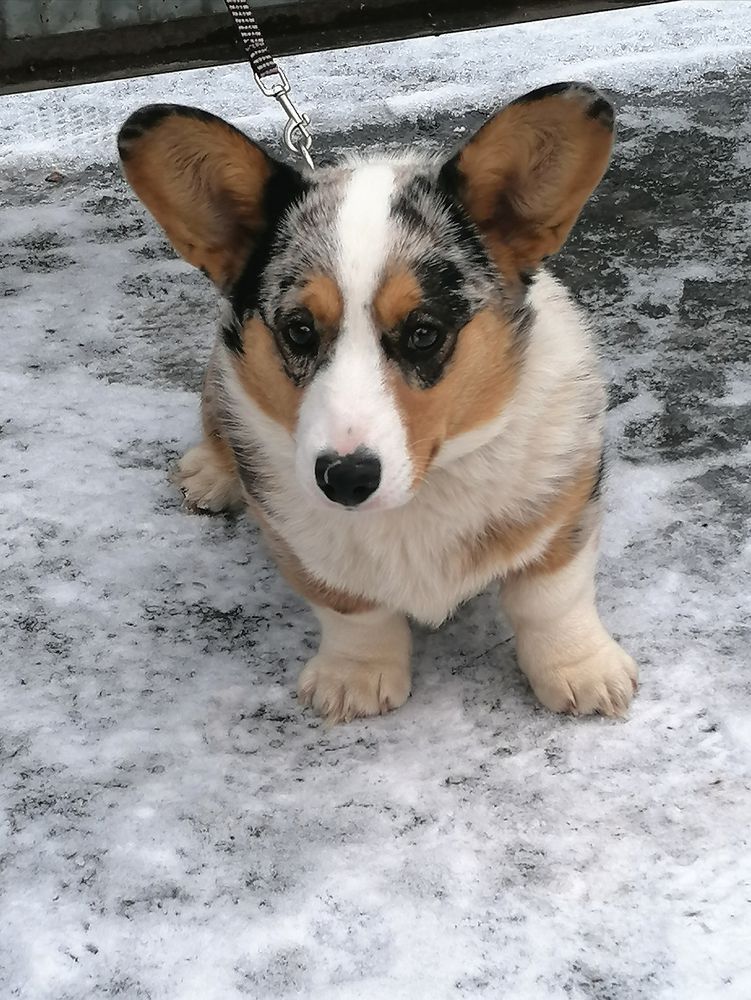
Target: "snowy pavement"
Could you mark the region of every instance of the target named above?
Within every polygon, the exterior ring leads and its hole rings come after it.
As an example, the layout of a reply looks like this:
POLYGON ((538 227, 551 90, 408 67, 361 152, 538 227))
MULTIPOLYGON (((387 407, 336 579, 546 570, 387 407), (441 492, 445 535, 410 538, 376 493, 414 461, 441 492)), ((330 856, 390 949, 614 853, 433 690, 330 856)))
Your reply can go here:
POLYGON ((315 621, 279 578, 249 521, 187 515, 166 470, 198 434, 198 393, 217 308, 208 282, 177 260, 118 175, 112 139, 120 121, 141 102, 175 99, 228 115, 259 137, 274 138, 280 118, 252 91, 245 68, 233 67, 1 99, 0 106, 0 677, 0 997, 24 1000, 237 1000, 241 998, 577 1000, 750 1000, 751 991, 751 666, 749 654, 749 465, 751 458, 751 3, 699 1, 285 60, 300 103, 317 118, 319 149, 338 154, 373 141, 452 146, 505 99, 544 82, 581 77, 607 88, 619 108, 619 137, 613 167, 554 268, 595 317, 612 386, 609 431, 612 458, 600 583, 603 618, 642 665, 641 691, 626 722, 558 718, 538 707, 514 665, 513 643, 489 593, 473 601, 439 632, 416 631, 414 697, 387 718, 327 730, 294 699, 295 678, 315 644, 315 621))

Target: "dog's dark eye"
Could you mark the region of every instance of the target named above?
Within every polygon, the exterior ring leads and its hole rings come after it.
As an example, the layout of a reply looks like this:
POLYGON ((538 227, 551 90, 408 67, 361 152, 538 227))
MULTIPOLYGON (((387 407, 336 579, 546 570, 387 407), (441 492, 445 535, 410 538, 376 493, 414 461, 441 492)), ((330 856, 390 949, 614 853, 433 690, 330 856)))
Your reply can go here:
POLYGON ((313 323, 304 317, 290 317, 283 326, 282 333, 291 348, 298 352, 311 352, 317 345, 317 334, 313 323))
POLYGON ((420 320, 411 325, 403 334, 402 341, 407 353, 415 355, 423 355, 436 351, 441 345, 446 336, 440 328, 425 321, 420 320))

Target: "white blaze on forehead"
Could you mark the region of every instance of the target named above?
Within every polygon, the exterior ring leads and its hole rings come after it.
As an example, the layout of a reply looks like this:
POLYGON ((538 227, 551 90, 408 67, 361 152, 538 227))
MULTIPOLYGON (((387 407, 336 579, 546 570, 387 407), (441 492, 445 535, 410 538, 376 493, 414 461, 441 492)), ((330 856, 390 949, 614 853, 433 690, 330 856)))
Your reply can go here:
POLYGON ((340 285, 346 313, 369 307, 389 251, 391 229, 389 223, 391 200, 395 185, 395 169, 391 164, 365 164, 354 169, 345 189, 338 216, 337 229, 339 256, 338 265, 340 285))
POLYGON ((363 446, 380 459, 382 471, 380 489, 362 506, 371 510, 397 506, 409 499, 412 486, 412 470, 405 429, 388 385, 380 338, 372 317, 372 303, 381 281, 391 246, 390 207, 395 185, 395 168, 389 164, 368 164, 354 168, 345 186, 337 220, 338 253, 337 276, 343 301, 343 315, 331 360, 315 377, 306 391, 300 411, 297 436, 297 471, 302 482, 321 498, 313 474, 317 454, 327 451, 348 454, 363 446))

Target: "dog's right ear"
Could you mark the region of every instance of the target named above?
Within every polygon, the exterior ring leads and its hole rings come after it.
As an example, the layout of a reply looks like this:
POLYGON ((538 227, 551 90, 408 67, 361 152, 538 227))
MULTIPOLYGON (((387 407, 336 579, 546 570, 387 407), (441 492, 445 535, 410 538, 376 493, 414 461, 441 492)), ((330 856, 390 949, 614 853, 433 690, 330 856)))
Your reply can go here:
POLYGON ((305 181, 292 167, 279 163, 232 125, 209 113, 177 105, 151 105, 136 111, 124 124, 118 136, 118 147, 126 179, 163 229, 180 256, 203 271, 223 290, 228 292, 241 273, 251 253, 269 240, 270 230, 285 209, 305 191, 305 181))

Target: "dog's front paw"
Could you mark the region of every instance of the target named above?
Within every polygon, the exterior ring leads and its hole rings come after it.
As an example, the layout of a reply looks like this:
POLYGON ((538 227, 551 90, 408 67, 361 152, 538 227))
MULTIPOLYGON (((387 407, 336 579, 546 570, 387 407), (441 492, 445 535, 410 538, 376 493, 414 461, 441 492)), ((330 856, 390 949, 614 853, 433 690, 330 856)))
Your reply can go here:
POLYGON ((184 495, 187 506, 194 510, 205 512, 218 513, 222 511, 237 511, 243 507, 243 498, 240 483, 229 456, 220 453, 212 442, 205 441, 187 451, 178 463, 175 478, 184 495))
POLYGON ((359 662, 336 655, 318 653, 303 669, 298 682, 298 695, 303 704, 311 707, 331 725, 341 722, 348 722, 355 718, 380 715, 402 706, 409 696, 411 687, 409 664, 396 662, 359 662))
POLYGON ((632 658, 611 638, 607 638, 590 652, 585 652, 573 662, 558 662, 554 656, 546 663, 546 657, 538 655, 532 660, 521 664, 537 697, 544 706, 553 711, 577 715, 600 714, 608 716, 623 716, 627 711, 637 687, 637 668, 632 658))

